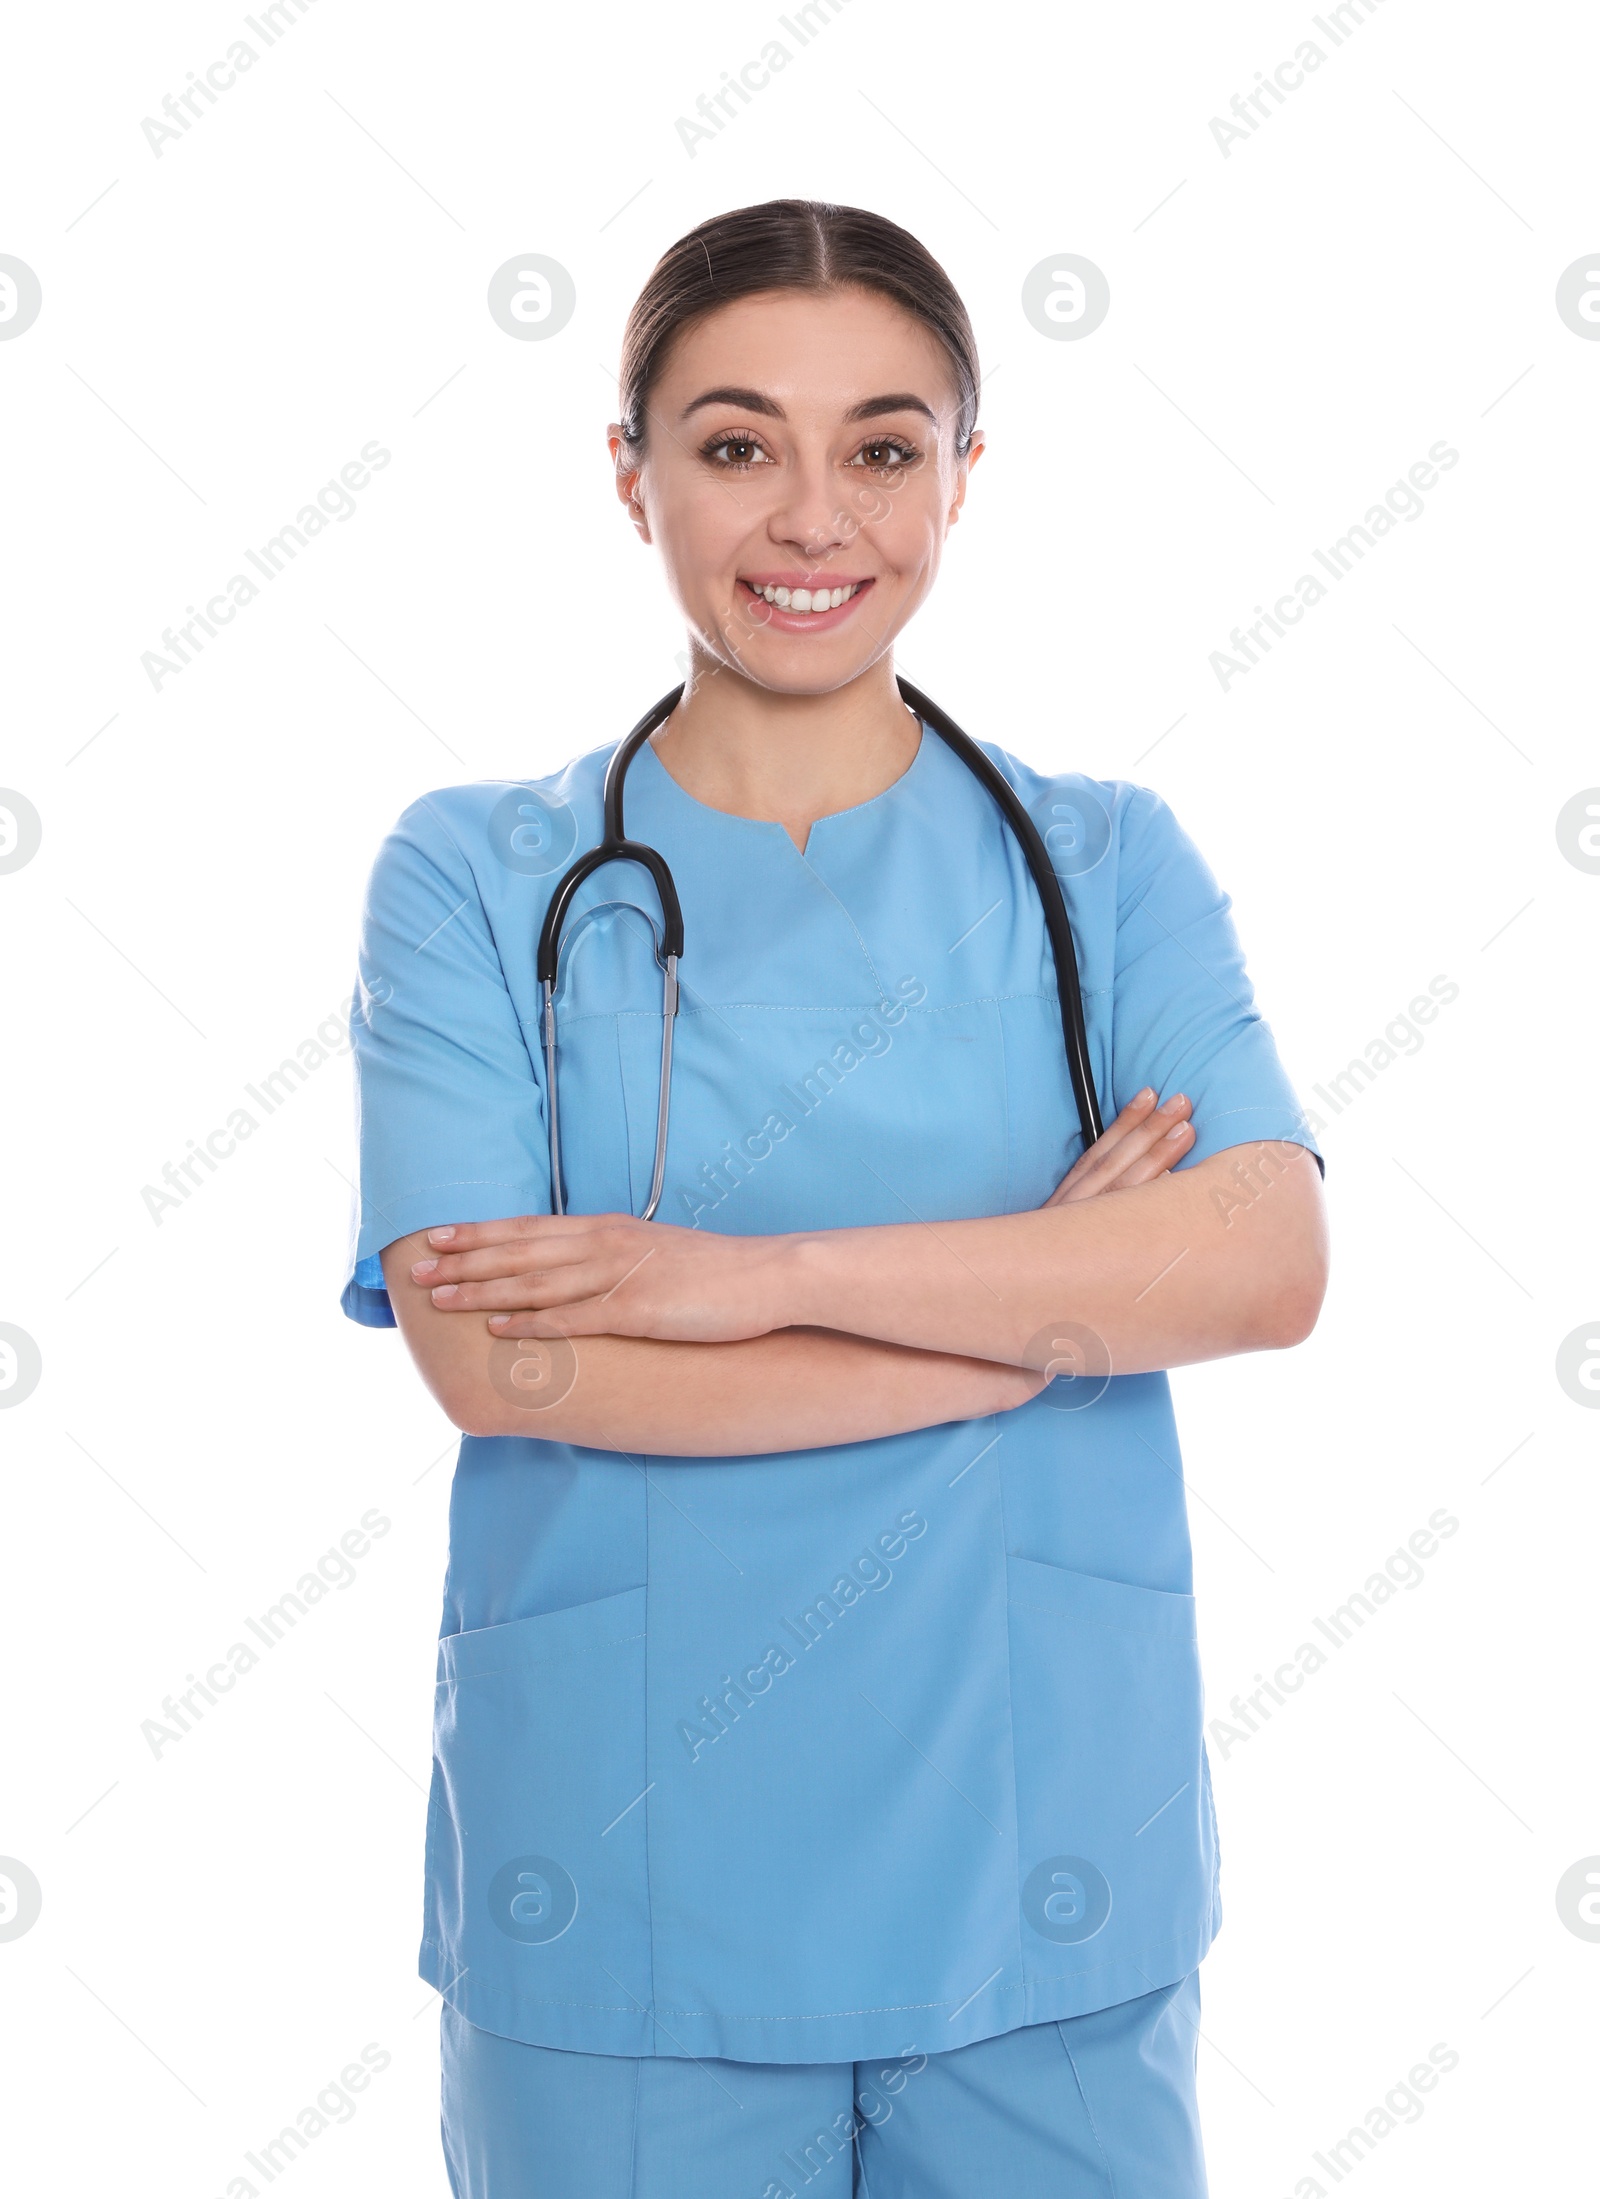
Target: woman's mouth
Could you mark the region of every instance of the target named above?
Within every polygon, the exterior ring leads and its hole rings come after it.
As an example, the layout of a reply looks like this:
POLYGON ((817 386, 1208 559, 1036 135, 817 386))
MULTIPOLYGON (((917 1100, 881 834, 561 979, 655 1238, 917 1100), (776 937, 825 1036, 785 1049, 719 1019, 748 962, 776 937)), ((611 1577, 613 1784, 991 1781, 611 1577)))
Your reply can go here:
POLYGON ((782 575, 741 576, 738 584, 742 599, 753 611, 755 623, 794 632, 829 630, 845 621, 854 605, 875 585, 871 579, 845 580, 823 586, 820 576, 782 575))

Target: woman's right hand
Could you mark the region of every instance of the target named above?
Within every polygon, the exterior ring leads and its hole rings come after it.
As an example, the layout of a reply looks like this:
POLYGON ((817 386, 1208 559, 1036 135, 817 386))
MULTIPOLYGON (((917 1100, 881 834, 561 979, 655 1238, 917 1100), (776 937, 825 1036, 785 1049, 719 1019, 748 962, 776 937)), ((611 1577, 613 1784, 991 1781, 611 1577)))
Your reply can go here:
POLYGON ((1053 1206, 1084 1200, 1108 1191, 1148 1183, 1166 1172, 1192 1148, 1194 1133, 1187 1096, 1176 1093, 1157 1109, 1154 1089, 1147 1086, 1130 1101, 1091 1147, 1078 1160, 1044 1205, 1053 1206))

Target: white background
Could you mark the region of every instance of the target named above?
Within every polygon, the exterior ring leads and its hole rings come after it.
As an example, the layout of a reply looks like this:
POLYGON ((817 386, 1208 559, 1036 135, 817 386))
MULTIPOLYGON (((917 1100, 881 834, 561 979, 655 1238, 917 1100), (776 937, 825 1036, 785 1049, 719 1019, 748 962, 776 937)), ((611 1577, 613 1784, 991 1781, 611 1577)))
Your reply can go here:
POLYGON ((1597 1422, 1557 1385, 1558 1344, 1596 1316, 1593 972, 1598 879, 1561 855, 1556 814, 1600 776, 1595 727, 1593 526, 1600 357, 1554 310, 1559 274, 1597 246, 1592 25, 1581 13, 1385 0, 1336 48, 1299 5, 973 12, 850 0, 802 52, 769 9, 449 10, 319 0, 268 50, 228 4, 21 12, 7 34, 0 246, 38 272, 44 311, 1 355, 7 688, 1 777, 43 816, 40 854, 0 882, 7 1056, 0 1315, 38 1341, 43 1381, 2 1418, 8 1703, 0 1844, 43 1884, 41 1920, 0 1952, 17 2188, 210 2199, 371 2040, 391 2065, 285 2175, 299 2193, 438 2194, 435 1997, 413 1974, 451 1432, 388 1335, 339 1317, 352 1145, 347 1063, 333 1059, 157 1227, 140 1194, 348 998, 361 887, 381 832, 418 791, 462 779, 541 772, 617 734, 677 676, 672 607, 613 497, 603 443, 625 310, 661 249, 707 213, 785 193, 875 207, 921 235, 967 296, 983 350, 988 443, 930 615, 898 660, 971 730, 1042 766, 1134 778, 1166 795, 1232 895, 1260 1000, 1326 1148, 1336 1270, 1320 1329, 1302 1349, 1179 1373, 1210 1713, 1286 1658, 1441 1506, 1459 1529, 1272 1722, 1214 1756, 1226 1917, 1203 1973, 1202 2107, 1214 2192, 1251 2199, 1333 2187, 1314 2161, 1440 2041, 1460 2063, 1350 2176, 1363 2194, 1562 2189, 1591 2100, 1599 1950, 1557 1916, 1560 1875, 1599 1848, 1592 1606, 1597 1422), (159 1760, 140 1726, 374 1506, 393 1524, 338 1591, 159 1760), (373 438, 393 459, 299 561, 157 693, 139 661, 373 438), (1225 693, 1207 660, 1443 438, 1460 461, 1349 578, 1225 693), (530 251, 572 271, 578 310, 551 341, 513 342, 484 308, 490 273, 530 251), (1089 339, 1047 341, 1019 308, 1027 271, 1067 250, 1107 272, 1112 311, 1089 339), (1439 975, 1460 997, 1336 1119, 1314 1094, 1439 975), (691 158, 674 123, 778 35, 794 63, 691 158), (244 34, 261 58, 157 158, 140 123, 244 34), (1208 123, 1311 36, 1327 60, 1224 157, 1208 123))

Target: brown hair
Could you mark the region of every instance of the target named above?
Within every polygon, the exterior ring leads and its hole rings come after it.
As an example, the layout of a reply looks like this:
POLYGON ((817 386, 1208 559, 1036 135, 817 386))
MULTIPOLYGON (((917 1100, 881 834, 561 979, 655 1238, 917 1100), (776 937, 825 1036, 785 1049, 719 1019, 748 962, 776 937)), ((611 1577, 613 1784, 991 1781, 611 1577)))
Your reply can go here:
POLYGON ((913 314, 939 341, 948 358, 957 393, 955 454, 967 455, 979 402, 979 370, 974 336, 966 308, 943 268, 914 236, 885 218, 864 210, 803 199, 778 199, 713 217, 681 237, 658 261, 629 315, 623 342, 621 366, 621 428, 625 443, 642 450, 649 397, 675 337, 715 308, 746 296, 778 289, 823 293, 849 285, 873 291, 913 314))

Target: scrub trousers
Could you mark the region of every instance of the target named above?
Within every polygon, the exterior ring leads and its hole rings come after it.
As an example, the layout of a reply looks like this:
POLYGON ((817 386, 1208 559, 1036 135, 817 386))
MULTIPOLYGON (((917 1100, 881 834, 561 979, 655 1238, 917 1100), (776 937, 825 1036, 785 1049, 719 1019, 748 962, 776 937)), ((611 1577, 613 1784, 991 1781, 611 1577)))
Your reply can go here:
POLYGON ((443 2144, 454 2199, 964 2199, 1207 2199, 1195 2085, 1200 1999, 1198 1972, 1147 1994, 1088 2014, 1013 2030, 951 2051, 835 2064, 755 2064, 738 2061, 593 2055, 525 2044, 476 2028, 446 2004, 441 2015, 443 2144))

